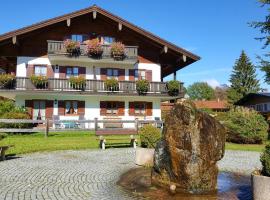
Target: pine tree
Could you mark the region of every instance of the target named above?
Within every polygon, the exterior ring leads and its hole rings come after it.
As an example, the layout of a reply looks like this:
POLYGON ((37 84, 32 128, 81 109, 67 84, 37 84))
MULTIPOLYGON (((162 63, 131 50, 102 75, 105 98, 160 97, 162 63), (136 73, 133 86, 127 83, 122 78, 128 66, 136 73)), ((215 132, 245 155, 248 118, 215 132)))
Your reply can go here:
POLYGON ((240 57, 236 60, 230 79, 231 86, 228 91, 228 97, 229 103, 233 104, 237 102, 239 100, 246 95, 250 93, 256 93, 260 91, 260 87, 259 82, 256 77, 256 70, 254 66, 244 51, 242 51, 240 57))

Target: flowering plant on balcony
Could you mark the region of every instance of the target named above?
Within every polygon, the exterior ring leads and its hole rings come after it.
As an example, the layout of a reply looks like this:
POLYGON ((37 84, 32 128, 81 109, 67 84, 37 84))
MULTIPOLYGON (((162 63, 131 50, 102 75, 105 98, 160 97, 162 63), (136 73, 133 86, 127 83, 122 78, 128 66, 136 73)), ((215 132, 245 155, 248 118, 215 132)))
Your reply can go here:
POLYGON ((139 80, 137 81, 136 82, 136 89, 139 95, 145 95, 148 91, 149 86, 149 82, 146 80, 139 80))
POLYGON ((125 45, 123 43, 119 42, 113 42, 111 45, 111 53, 113 58, 117 60, 120 60, 124 58, 125 54, 125 45))
POLYGON ((8 88, 12 87, 13 83, 15 79, 15 75, 13 74, 0 74, 0 88, 8 88))
POLYGON ((71 40, 72 39, 66 39, 64 42, 64 46, 66 50, 66 52, 70 54, 72 56, 79 56, 80 54, 80 42, 71 40))
POLYGON ((86 85, 86 81, 85 77, 80 75, 81 76, 75 77, 73 76, 69 78, 69 81, 70 85, 73 89, 84 90, 86 85))
POLYGON ((103 52, 102 45, 99 40, 100 39, 96 38, 94 39, 93 39, 85 41, 86 47, 86 53, 90 56, 95 57, 97 58, 101 56, 103 52))
POLYGON ((105 90, 110 91, 118 91, 119 89, 119 84, 117 79, 113 78, 111 79, 107 79, 104 84, 105 84, 105 90))
POLYGON ((33 84, 34 84, 37 89, 44 89, 48 87, 48 78, 46 76, 36 75, 31 75, 30 79, 33 84))
POLYGON ((171 96, 177 96, 179 94, 180 82, 176 80, 170 80, 172 81, 168 81, 167 84, 168 94, 171 96))

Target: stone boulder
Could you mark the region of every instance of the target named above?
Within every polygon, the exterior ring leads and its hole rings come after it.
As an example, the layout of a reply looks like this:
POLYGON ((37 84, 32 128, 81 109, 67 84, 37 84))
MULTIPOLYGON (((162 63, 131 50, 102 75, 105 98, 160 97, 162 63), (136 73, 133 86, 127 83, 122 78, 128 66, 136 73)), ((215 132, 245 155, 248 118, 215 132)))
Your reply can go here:
POLYGON ((154 155, 154 166, 152 172, 152 184, 154 184, 169 188, 172 185, 176 185, 176 192, 201 193, 205 193, 215 191, 217 187, 218 168, 216 163, 223 158, 225 150, 225 145, 226 129, 217 120, 206 113, 197 110, 193 104, 185 102, 187 103, 176 104, 169 114, 166 116, 165 125, 163 132, 163 137, 157 144, 154 155))

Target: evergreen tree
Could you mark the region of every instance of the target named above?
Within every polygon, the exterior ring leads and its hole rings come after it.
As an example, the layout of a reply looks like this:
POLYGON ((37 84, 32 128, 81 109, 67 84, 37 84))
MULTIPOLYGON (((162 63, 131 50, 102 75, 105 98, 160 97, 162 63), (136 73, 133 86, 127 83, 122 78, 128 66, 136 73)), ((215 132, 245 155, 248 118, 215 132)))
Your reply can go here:
MULTIPOLYGON (((261 41, 264 41, 264 47, 262 48, 266 48, 269 46, 270 42, 270 4, 270 0, 259 0, 259 1, 262 5, 262 7, 267 7, 267 11, 268 15, 266 16, 264 21, 258 22, 252 22, 251 25, 252 27, 260 29, 260 31, 262 34, 262 36, 258 38, 255 38, 261 41)), ((270 54, 269 52, 264 55, 265 56, 260 56, 258 57, 260 62, 260 69, 265 72, 265 83, 266 81, 269 85, 270 83, 270 64, 269 57, 270 59, 270 54)))
POLYGON ((228 91, 228 97, 229 103, 233 104, 246 95, 250 93, 256 93, 260 91, 260 87, 259 82, 256 77, 256 70, 254 66, 250 60, 247 56, 243 50, 240 55, 239 59, 237 59, 232 72, 230 79, 231 86, 228 91))

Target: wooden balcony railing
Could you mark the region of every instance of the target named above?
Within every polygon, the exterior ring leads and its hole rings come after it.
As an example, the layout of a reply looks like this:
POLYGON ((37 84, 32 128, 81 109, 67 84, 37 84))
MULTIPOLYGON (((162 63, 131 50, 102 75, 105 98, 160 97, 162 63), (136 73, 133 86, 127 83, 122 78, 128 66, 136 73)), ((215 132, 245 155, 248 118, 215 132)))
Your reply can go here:
MULTIPOLYGON (((63 41, 56 41, 48 40, 48 55, 67 55, 66 49, 65 49, 63 41)), ((125 53, 124 60, 137 60, 138 52, 138 47, 136 46, 125 46, 125 53)), ((98 59, 112 59, 111 54, 111 50, 109 45, 102 45, 103 52, 100 58, 98 59)), ((87 54, 86 51, 87 46, 85 44, 81 44, 80 47, 80 56, 86 56, 90 58, 87 54)))
MULTIPOLYGON (((105 82, 101 80, 86 80, 86 84, 81 86, 77 86, 75 87, 70 84, 69 79, 63 79, 49 78, 48 83, 37 87, 33 84, 30 78, 24 77, 16 77, 13 83, 7 86, 9 87, 0 87, 0 90, 13 90, 17 91, 19 90, 34 91, 32 90, 39 91, 48 91, 57 92, 61 91, 70 92, 78 92, 98 94, 106 93, 124 95, 138 95, 136 88, 136 81, 119 81, 119 84, 117 88, 112 88, 111 87, 109 91, 105 86, 105 82)), ((148 91, 146 95, 164 96, 168 96, 168 91, 167 86, 165 82, 150 82, 149 86, 148 91)), ((183 82, 179 86, 179 96, 184 95, 183 88, 183 82)))

